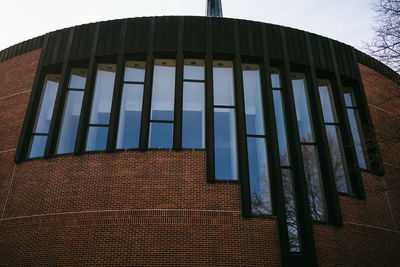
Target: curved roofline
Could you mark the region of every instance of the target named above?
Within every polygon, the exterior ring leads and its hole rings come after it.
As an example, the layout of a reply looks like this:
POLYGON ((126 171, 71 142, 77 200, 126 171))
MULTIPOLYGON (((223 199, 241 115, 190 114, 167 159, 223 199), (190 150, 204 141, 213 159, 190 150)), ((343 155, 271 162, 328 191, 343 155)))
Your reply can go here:
MULTIPOLYGON (((0 63, 23 54, 30 52, 34 50, 41 49, 43 41, 46 35, 57 32, 66 31, 70 30, 72 28, 77 28, 97 23, 102 23, 116 21, 121 21, 125 19, 153 18, 172 17, 195 17, 205 19, 232 20, 263 24, 284 27, 284 28, 298 31, 307 32, 303 30, 285 26, 269 23, 262 22, 243 19, 230 18, 222 17, 214 18, 199 16, 153 16, 149 17, 143 17, 125 18, 112 20, 100 21, 99 22, 82 24, 49 32, 40 36, 24 41, 4 49, 0 51, 0 63)), ((374 70, 400 85, 400 74, 396 72, 392 69, 383 63, 355 48, 357 54, 358 62, 374 70)), ((349 45, 331 38, 320 35, 314 33, 308 32, 308 33, 330 40, 340 43, 353 48, 353 47, 349 45)))

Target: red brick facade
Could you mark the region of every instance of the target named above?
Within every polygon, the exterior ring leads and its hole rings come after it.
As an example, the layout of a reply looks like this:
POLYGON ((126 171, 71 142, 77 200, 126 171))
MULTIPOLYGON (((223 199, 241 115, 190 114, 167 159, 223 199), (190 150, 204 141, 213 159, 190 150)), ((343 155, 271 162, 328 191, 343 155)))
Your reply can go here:
MULTIPOLYGON (((240 184, 211 184, 206 182, 206 160, 204 151, 162 151, 102 153, 87 154, 80 156, 64 156, 15 164, 13 159, 26 109, 40 51, 34 51, 0 63, 0 139, 0 266, 49 265, 93 265, 228 266, 280 266, 280 254, 277 224, 275 219, 243 219, 241 215, 240 184)), ((386 173, 383 177, 362 173, 367 198, 363 200, 340 196, 340 201, 343 217, 343 227, 314 224, 314 234, 319 266, 389 266, 400 265, 400 133, 400 89, 398 85, 367 67, 360 66, 362 76, 377 136, 379 140, 386 173)))

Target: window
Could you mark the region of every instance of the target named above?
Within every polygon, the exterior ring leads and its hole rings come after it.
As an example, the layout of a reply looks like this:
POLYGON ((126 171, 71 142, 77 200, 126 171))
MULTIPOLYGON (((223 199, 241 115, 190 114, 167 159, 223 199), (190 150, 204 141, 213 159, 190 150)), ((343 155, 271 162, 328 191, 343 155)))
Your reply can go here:
POLYGON ((367 169, 366 158, 366 153, 364 143, 364 138, 362 130, 360 117, 359 114, 359 110, 353 89, 349 87, 344 87, 344 96, 347 113, 351 129, 354 144, 358 162, 359 167, 363 169, 367 169))
POLYGON ((336 113, 334 100, 332 92, 331 84, 329 80, 318 80, 318 87, 320 98, 323 114, 324 121, 329 147, 331 160, 335 178, 337 191, 341 192, 350 193, 351 191, 351 186, 349 176, 341 135, 340 127, 336 113))
POLYGON ((300 239, 298 231, 297 212, 293 182, 292 169, 287 141, 287 133, 284 109, 284 103, 282 95, 284 90, 281 86, 281 81, 279 69, 276 68, 272 68, 271 78, 275 116, 278 140, 278 144, 280 159, 282 183, 284 194, 286 217, 288 232, 289 247, 291 252, 299 252, 301 248, 300 245, 300 239))
POLYGON ((74 152, 76 138, 80 116, 83 98, 86 82, 87 73, 87 69, 73 68, 71 71, 70 77, 66 94, 66 105, 65 103, 62 119, 61 129, 57 146, 57 154, 61 154, 74 152))
POLYGON ((233 65, 231 61, 213 61, 213 78, 214 124, 214 142, 215 164, 215 176, 216 180, 238 180, 237 169, 237 153, 235 108, 233 70, 233 65))
POLYGON ((260 70, 260 66, 255 64, 243 64, 242 68, 244 91, 246 127, 248 153, 249 175, 250 183, 251 205, 253 214, 272 214, 269 170, 268 166, 266 148, 266 138, 264 126, 264 122, 263 107, 261 93, 260 70))
POLYGON ((175 78, 176 64, 175 60, 156 59, 154 63, 153 83, 151 107, 150 128, 149 148, 171 148, 172 146, 174 117, 174 107, 175 85, 175 78))
POLYGON ((58 90, 60 79, 59 75, 55 74, 48 74, 45 78, 41 97, 37 115, 33 130, 33 134, 32 135, 28 152, 28 158, 42 157, 44 155, 48 134, 53 113, 55 101, 58 90))
POLYGON ((319 161, 318 159, 318 155, 311 117, 305 75, 301 73, 292 73, 291 76, 296 115, 303 161, 306 180, 308 188, 308 194, 310 205, 311 215, 314 220, 323 221, 327 219, 326 207, 324 195, 319 161))
POLYGON ((203 60, 184 59, 184 66, 183 89, 182 125, 182 148, 205 148, 205 85, 204 62, 203 60))
POLYGON ((139 145, 140 129, 142 109, 143 95, 144 88, 145 68, 146 67, 145 62, 137 61, 128 61, 125 63, 124 82, 123 80, 122 95, 118 130, 117 147, 119 149, 137 148, 139 145))
POLYGON ((110 115, 113 95, 116 70, 116 64, 99 64, 97 68, 97 72, 94 89, 94 93, 91 112, 90 115, 89 128, 86 145, 86 151, 106 150, 110 115))

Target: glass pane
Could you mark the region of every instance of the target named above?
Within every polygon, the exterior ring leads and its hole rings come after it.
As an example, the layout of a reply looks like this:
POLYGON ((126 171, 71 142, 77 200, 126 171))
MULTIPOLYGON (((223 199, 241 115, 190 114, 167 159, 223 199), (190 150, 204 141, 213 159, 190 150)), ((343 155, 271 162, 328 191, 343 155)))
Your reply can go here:
POLYGON ((308 189, 308 193, 310 205, 311 215, 313 219, 318 221, 322 221, 326 220, 326 211, 322 183, 318 157, 315 145, 302 145, 301 147, 303 159, 305 174, 307 182, 308 189))
POLYGON ((282 95, 280 90, 273 90, 274 107, 275 111, 276 127, 277 127, 278 141, 280 157, 281 166, 290 166, 289 159, 289 154, 288 149, 287 142, 286 123, 284 115, 283 102, 282 95))
POLYGON ((346 107, 356 107, 357 105, 357 104, 354 93, 352 88, 346 87, 344 89, 343 87, 344 93, 345 103, 346 107))
POLYGON ((237 171, 237 159, 236 136, 236 132, 235 109, 218 108, 214 108, 214 131, 215 153, 215 178, 223 180, 238 180, 237 171))
POLYGON ((297 217, 295 195, 293 184, 293 178, 291 174, 291 170, 287 169, 282 169, 282 178, 284 194, 285 203, 286 217, 288 230, 289 242, 290 251, 295 252, 300 252, 301 248, 300 243, 300 238, 298 232, 298 228, 297 217))
POLYGON ((281 88, 281 84, 280 79, 279 69, 275 68, 272 68, 271 71, 272 72, 270 76, 271 78, 272 89, 273 88, 281 88))
POLYGON ((320 84, 318 88, 319 90, 321 104, 323 113, 324 121, 326 123, 335 123, 337 122, 336 111, 335 109, 331 86, 329 81, 319 81, 320 84))
POLYGON ((153 78, 153 89, 152 93, 151 114, 151 120, 173 120, 174 113, 175 72, 175 60, 164 60, 156 59, 155 62, 153 78))
POLYGON ((261 92, 259 65, 251 64, 243 64, 243 78, 244 92, 245 104, 246 122, 246 126, 247 134, 255 134, 264 135, 264 122, 262 101, 261 92))
POLYGON ((108 127, 98 127, 90 126, 89 129, 86 147, 86 151, 88 151, 105 150, 106 148, 108 132, 108 127))
POLYGON ((149 147, 152 148, 170 148, 172 147, 173 131, 173 124, 171 123, 156 123, 152 122, 154 123, 150 123, 150 130, 149 147))
POLYGON ((213 61, 213 75, 214 105, 220 105, 233 106, 235 105, 234 98, 234 90, 233 69, 233 65, 231 61, 213 61))
POLYGON ((269 171, 268 166, 266 152, 266 146, 264 138, 255 138, 247 137, 248 153, 249 175, 250 182, 251 204, 253 214, 272 214, 272 209, 270 187, 269 171))
POLYGON ((332 125, 326 125, 326 130, 330 153, 333 169, 335 177, 337 191, 342 192, 349 193, 351 189, 348 172, 343 149, 343 145, 340 136, 340 131, 338 126, 332 125))
POLYGON ((314 142, 313 129, 312 131, 311 117, 308 98, 305 79, 304 74, 292 74, 292 82, 294 99, 299 132, 301 142, 314 142))
POLYGON ((182 148, 205 148, 205 133, 204 135, 205 127, 204 96, 204 83, 192 82, 184 82, 183 89, 183 100, 182 123, 182 148))
POLYGON ((58 142, 57 154, 70 153, 74 151, 75 144, 77 131, 79 122, 82 103, 83 97, 83 91, 67 91, 66 104, 64 109, 61 127, 61 130, 58 142))
POLYGON ((119 123, 118 127, 117 148, 134 148, 138 147, 139 143, 140 130, 142 105, 143 95, 143 85, 139 84, 124 84, 121 105, 119 123))
POLYGON ((364 144, 362 138, 361 125, 359 116, 358 111, 357 109, 347 109, 347 112, 351 129, 354 144, 358 160, 359 167, 362 168, 366 169, 366 164, 364 150, 364 144))
POLYGON ((201 80, 205 80, 204 73, 204 60, 189 59, 185 59, 184 62, 184 79, 201 80))
POLYGON ((90 121, 91 124, 109 124, 110 114, 113 94, 115 77, 116 65, 112 64, 99 64, 97 68, 97 72, 94 90, 93 104, 92 105, 90 121))
POLYGON ((47 140, 47 136, 33 136, 31 142, 29 156, 29 158, 43 157, 44 155, 47 140))
POLYGON ((78 68, 74 68, 71 70, 71 74, 69 83, 68 88, 81 89, 85 89, 86 80, 87 76, 87 69, 78 68))
POLYGON ((34 133, 48 133, 52 117, 54 106, 59 84, 59 75, 46 75, 42 93, 37 116, 34 129, 34 133))
POLYGON ((139 61, 126 61, 125 65, 124 80, 124 81, 137 82, 144 82, 145 76, 145 70, 146 66, 145 62, 139 61))

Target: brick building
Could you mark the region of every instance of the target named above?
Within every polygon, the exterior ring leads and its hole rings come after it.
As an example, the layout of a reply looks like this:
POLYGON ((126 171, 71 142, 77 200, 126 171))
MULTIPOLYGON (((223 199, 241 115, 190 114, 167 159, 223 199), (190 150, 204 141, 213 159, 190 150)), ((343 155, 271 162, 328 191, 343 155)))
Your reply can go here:
POLYGON ((318 35, 281 26, 234 19, 203 17, 151 17, 116 20, 78 26, 49 33, 0 51, 0 254, 0 266, 143 265, 178 266, 400 266, 400 76, 377 61, 347 45, 318 35))

